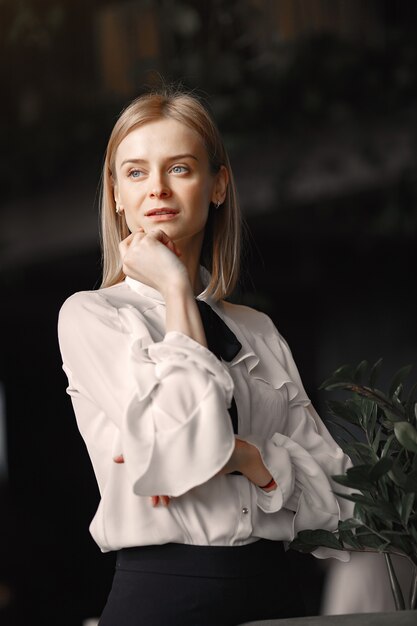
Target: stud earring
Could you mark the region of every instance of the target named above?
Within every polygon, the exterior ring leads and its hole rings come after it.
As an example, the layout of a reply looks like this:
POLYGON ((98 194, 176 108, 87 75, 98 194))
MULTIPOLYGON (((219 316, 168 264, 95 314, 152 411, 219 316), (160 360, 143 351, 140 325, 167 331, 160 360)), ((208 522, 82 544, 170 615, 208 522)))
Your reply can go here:
POLYGON ((121 215, 122 212, 120 207, 117 203, 116 205, 116 209, 115 210, 117 215, 121 215))

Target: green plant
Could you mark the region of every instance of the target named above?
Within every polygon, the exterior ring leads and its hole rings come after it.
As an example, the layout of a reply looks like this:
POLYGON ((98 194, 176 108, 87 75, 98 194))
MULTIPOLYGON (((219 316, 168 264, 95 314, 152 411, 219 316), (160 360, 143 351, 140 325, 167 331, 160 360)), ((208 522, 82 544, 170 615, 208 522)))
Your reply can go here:
POLYGON ((336 438, 343 449, 351 458, 353 465, 344 475, 332 476, 335 482, 354 491, 336 494, 355 503, 353 517, 340 522, 336 531, 316 530, 301 531, 290 544, 290 548, 304 552, 311 552, 320 545, 339 550, 380 552, 384 554, 396 607, 397 609, 416 608, 417 602, 417 383, 407 390, 405 384, 412 366, 402 367, 394 376, 387 392, 380 390, 376 385, 382 362, 382 358, 370 368, 367 362, 363 361, 356 367, 345 365, 337 369, 319 388, 328 391, 336 391, 348 396, 343 399, 331 400, 327 402, 330 415, 330 426, 334 428, 336 438), (404 599, 391 559, 392 554, 401 555, 413 564, 413 576, 408 604, 404 599))

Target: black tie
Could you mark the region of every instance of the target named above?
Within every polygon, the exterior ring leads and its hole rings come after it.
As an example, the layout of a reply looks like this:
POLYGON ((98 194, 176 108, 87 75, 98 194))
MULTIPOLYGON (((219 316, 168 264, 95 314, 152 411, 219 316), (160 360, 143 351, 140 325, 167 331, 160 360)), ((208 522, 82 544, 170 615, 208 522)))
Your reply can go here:
MULTIPOLYGON (((241 350, 242 346, 234 334, 221 318, 206 302, 197 299, 196 301, 200 312, 209 350, 213 352, 219 359, 222 358, 226 361, 231 361, 241 350)), ((237 409, 234 397, 232 397, 231 407, 228 409, 232 422, 234 434, 238 434, 238 418, 237 409)))

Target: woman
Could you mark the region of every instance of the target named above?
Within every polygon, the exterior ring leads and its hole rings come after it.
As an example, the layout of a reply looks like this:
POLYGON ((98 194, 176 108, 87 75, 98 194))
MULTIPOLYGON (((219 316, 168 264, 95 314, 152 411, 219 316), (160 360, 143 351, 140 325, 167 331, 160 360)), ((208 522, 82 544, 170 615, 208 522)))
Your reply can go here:
MULTIPOLYGON (((184 92, 163 91, 138 97, 120 114, 109 139, 103 173, 102 214, 104 277, 100 290, 75 293, 64 303, 59 315, 59 342, 77 422, 92 461, 102 498, 89 530, 103 552, 117 551, 116 574, 99 626, 232 625, 254 620, 303 614, 300 599, 286 563, 284 544, 302 528, 336 528, 339 518, 348 516, 345 502, 334 497, 330 476, 343 473, 350 462, 328 433, 307 397, 288 346, 268 317, 258 311, 226 302, 238 280, 240 221, 232 170, 218 131, 207 110, 197 98, 184 92)), ((320 557, 331 556, 325 549, 315 552, 320 557)))

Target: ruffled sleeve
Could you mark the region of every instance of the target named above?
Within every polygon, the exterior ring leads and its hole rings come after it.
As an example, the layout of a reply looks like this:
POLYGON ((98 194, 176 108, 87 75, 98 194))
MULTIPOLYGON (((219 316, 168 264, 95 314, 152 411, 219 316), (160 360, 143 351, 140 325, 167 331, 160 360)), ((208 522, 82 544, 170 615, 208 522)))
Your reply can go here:
MULTIPOLYGON (((252 340, 253 350, 257 357, 247 362, 252 383, 251 390, 253 395, 259 394, 258 415, 261 410, 274 411, 274 415, 263 416, 264 421, 270 424, 269 434, 256 432, 242 438, 256 446, 264 462, 277 484, 277 488, 269 493, 257 488, 257 504, 264 513, 273 514, 284 508, 294 511, 293 526, 293 537, 302 529, 336 529, 339 520, 351 517, 353 504, 335 495, 334 491, 342 492, 343 488, 332 480, 331 476, 345 473, 352 463, 332 437, 312 405, 305 391, 297 368, 288 345, 276 329, 270 319, 262 314, 262 333, 254 333, 252 340), (273 399, 267 401, 269 394, 273 399)), ((323 551, 317 550, 315 556, 320 556, 323 551)), ((253 410, 257 410, 255 396, 253 410)))
POLYGON ((233 392, 233 382, 226 368, 210 351, 184 334, 177 332, 167 333, 163 340, 153 343, 146 324, 137 308, 127 306, 120 310, 108 304, 99 292, 81 292, 71 296, 64 304, 59 314, 58 333, 63 363, 69 382, 67 391, 71 395, 79 427, 89 449, 94 448, 106 430, 106 441, 109 441, 109 421, 113 424, 112 449, 108 451, 108 464, 112 463, 113 456, 122 453, 125 461, 124 467, 134 492, 139 495, 164 494, 178 496, 213 477, 226 463, 234 450, 234 435, 227 409, 230 404, 233 392), (97 410, 85 412, 86 402, 97 410), (96 416, 94 426, 91 422, 92 414, 96 416))

